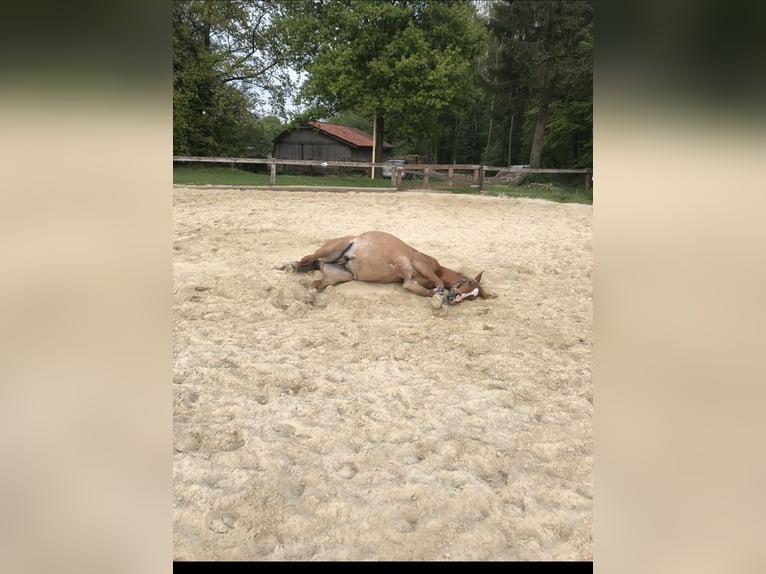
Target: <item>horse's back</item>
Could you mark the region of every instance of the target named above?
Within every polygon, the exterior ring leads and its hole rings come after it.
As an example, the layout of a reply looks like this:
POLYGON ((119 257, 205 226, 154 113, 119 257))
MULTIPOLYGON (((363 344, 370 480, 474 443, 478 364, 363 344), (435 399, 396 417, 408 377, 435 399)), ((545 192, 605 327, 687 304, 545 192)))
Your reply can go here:
POLYGON ((354 238, 353 242, 357 256, 374 261, 389 263, 400 261, 402 257, 407 258, 411 258, 417 251, 392 234, 381 231, 369 231, 360 234, 354 238))
POLYGON ((412 248, 397 237, 389 233, 381 231, 374 230, 372 231, 368 231, 357 235, 355 240, 367 242, 377 245, 382 248, 397 249, 405 248, 410 249, 412 248))

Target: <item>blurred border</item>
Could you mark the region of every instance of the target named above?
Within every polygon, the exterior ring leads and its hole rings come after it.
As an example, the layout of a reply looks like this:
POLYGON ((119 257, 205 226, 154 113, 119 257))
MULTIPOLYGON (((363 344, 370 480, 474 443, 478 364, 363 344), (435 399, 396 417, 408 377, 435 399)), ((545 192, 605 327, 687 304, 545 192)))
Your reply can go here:
POLYGON ((0 284, 0 360, 3 384, 0 405, 0 453, 4 469, 0 476, 0 572, 168 572, 172 567, 172 261, 172 165, 171 2, 85 2, 10 5, 4 13, 5 30, 0 42, 4 56, 0 73, 0 244, 3 280, 0 284))
POLYGON ((763 6, 688 1, 620 4, 601 2, 595 6, 595 105, 594 226, 595 246, 594 365, 595 445, 594 564, 597 572, 709 573, 726 571, 757 572, 766 569, 766 551, 757 538, 764 497, 763 417, 760 413, 764 392, 760 362, 764 316, 762 298, 766 281, 763 215, 766 202, 763 170, 766 153, 764 66, 763 6))

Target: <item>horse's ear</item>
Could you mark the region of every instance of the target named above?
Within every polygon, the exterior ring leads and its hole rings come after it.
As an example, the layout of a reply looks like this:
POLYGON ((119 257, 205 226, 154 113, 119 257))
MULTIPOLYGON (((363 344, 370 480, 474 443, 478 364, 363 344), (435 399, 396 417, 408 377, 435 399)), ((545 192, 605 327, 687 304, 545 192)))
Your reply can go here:
MULTIPOLYGON (((480 284, 479 289, 479 297, 482 299, 493 298, 497 295, 490 293, 486 292, 480 284)), ((480 283, 484 270, 475 276, 474 280, 480 283)))

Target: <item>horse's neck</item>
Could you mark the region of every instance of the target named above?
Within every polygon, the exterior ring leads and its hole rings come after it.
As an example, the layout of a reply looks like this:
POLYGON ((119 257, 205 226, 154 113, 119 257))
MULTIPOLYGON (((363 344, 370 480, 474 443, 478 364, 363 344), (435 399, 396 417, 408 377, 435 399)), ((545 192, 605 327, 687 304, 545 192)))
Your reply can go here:
POLYGON ((450 269, 444 267, 440 267, 436 274, 441 278, 445 285, 449 285, 455 282, 460 280, 465 279, 465 276, 450 269))

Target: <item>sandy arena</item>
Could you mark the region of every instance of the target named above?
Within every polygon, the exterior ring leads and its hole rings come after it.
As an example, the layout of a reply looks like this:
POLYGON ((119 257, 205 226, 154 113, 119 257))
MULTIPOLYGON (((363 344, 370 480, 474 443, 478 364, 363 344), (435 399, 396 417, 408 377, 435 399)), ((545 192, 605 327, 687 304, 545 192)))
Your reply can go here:
POLYGON ((174 559, 179 560, 592 560, 593 461, 592 332, 593 295, 592 206, 533 200, 418 192, 312 192, 174 188, 174 559), (327 239, 373 229, 388 231, 447 266, 473 276, 484 270, 482 285, 497 297, 433 309, 429 301, 400 287, 354 282, 327 288, 311 306, 303 301, 311 276, 285 273, 277 267, 311 253, 327 239))

